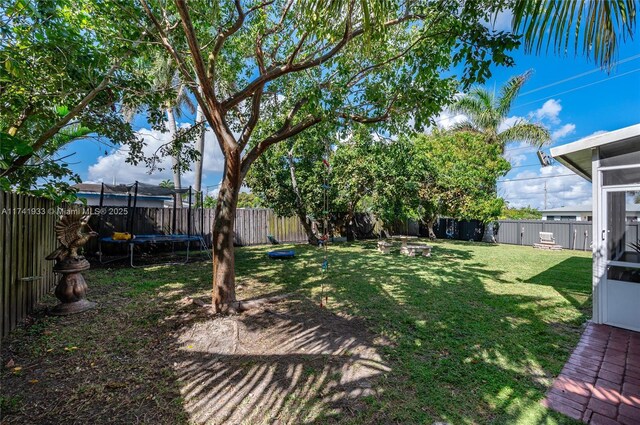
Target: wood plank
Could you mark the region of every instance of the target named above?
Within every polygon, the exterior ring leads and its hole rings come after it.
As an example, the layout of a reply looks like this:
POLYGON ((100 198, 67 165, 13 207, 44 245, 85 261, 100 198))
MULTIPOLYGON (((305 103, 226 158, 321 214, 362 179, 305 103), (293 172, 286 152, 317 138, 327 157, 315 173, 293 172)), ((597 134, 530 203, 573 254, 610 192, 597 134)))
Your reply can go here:
MULTIPOLYGON (((33 262, 37 253, 34 252, 33 236, 33 219, 34 197, 27 195, 26 200, 27 209, 30 211, 25 216, 24 239, 24 246, 25 266, 23 278, 29 278, 33 277, 33 262)), ((21 286, 24 296, 24 311, 25 317, 31 312, 32 302, 32 295, 31 291, 33 284, 38 282, 22 280, 19 284, 21 286)))
POLYGON ((13 293, 12 307, 13 305, 12 329, 14 329, 21 317, 22 313, 21 309, 22 305, 21 293, 18 286, 16 284, 21 272, 20 268, 22 256, 21 255, 21 244, 22 242, 20 232, 22 224, 21 216, 22 216, 21 210, 23 206, 22 197, 14 194, 16 208, 14 211, 14 219, 12 225, 12 237, 14 241, 12 249, 12 277, 10 282, 13 293))
MULTIPOLYGON (((42 235, 41 232, 41 228, 44 216, 40 214, 43 204, 42 198, 35 198, 35 207, 37 215, 34 218, 33 224, 34 240, 34 248, 38 251, 36 256, 34 257, 33 270, 33 275, 44 277, 42 273, 41 266, 42 257, 41 253, 44 248, 41 242, 42 235)), ((39 300, 39 290, 43 283, 43 279, 38 279, 32 286, 32 306, 35 306, 39 300)))
POLYGON ((0 192, 0 242, 2 246, 2 254, 0 258, 2 266, 0 274, 0 279, 2 283, 1 289, 3 298, 2 303, 3 312, 2 317, 1 337, 7 335, 10 329, 10 294, 9 275, 11 242, 11 238, 9 234, 10 228, 10 208, 11 206, 8 194, 0 192))
MULTIPOLYGON (((48 247, 46 251, 47 251, 47 255, 55 250, 56 248, 55 224, 57 221, 57 216, 55 213, 48 215, 48 219, 46 222, 46 238, 48 247)), ((44 293, 47 293, 55 287, 57 277, 53 271, 53 263, 47 259, 46 265, 47 271, 47 286, 44 293)), ((48 208, 54 208, 54 202, 50 200, 47 202, 48 208)))

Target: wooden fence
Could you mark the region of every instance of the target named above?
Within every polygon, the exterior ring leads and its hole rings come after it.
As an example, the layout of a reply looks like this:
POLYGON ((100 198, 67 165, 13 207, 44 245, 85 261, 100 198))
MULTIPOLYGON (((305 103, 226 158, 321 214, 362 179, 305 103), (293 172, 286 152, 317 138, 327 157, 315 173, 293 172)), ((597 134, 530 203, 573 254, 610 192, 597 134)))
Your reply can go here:
POLYGON ((55 286, 55 277, 52 269, 53 263, 44 258, 57 247, 54 229, 58 211, 52 201, 36 197, 0 192, 0 307, 2 311, 0 315, 0 332, 2 338, 29 314, 41 297, 55 286))
MULTIPOLYGON (((201 235, 207 245, 211 246, 212 228, 214 221, 214 209, 178 209, 174 212, 171 208, 145 208, 127 209, 127 207, 104 207, 101 215, 96 214, 91 219, 89 223, 93 230, 97 231, 101 237, 109 236, 115 231, 122 232, 126 231, 136 234, 182 234, 201 235)), ((238 209, 236 215, 234 243, 239 246, 260 245, 269 243, 268 235, 271 235, 281 242, 290 243, 303 243, 307 241, 307 236, 297 217, 278 217, 269 209, 238 209)), ((86 252, 90 254, 97 252, 97 242, 95 238, 86 245, 86 252)), ((108 249, 104 244, 102 249, 108 249)))

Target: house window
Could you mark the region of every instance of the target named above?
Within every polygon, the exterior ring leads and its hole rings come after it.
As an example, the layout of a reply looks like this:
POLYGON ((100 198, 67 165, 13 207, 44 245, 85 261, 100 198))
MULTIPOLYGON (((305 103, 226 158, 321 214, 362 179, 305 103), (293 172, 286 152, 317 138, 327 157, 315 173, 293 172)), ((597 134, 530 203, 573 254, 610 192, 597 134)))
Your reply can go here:
POLYGON ((560 220, 576 221, 576 216, 560 216, 560 220))

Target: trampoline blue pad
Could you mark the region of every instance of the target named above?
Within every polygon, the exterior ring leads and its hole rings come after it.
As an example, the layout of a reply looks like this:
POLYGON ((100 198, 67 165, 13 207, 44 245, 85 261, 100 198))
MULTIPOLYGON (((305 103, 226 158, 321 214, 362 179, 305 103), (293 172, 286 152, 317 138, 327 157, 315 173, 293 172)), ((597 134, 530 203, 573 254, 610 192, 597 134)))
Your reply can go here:
POLYGON ((175 234, 164 235, 160 234, 144 234, 140 235, 135 235, 134 239, 128 240, 115 240, 111 237, 104 237, 100 239, 101 242, 108 243, 130 243, 134 244, 157 243, 180 242, 184 242, 199 241, 200 238, 198 236, 194 236, 175 234))
POLYGON ((268 256, 275 259, 278 258, 293 258, 295 254, 295 250, 276 250, 268 252, 268 256))

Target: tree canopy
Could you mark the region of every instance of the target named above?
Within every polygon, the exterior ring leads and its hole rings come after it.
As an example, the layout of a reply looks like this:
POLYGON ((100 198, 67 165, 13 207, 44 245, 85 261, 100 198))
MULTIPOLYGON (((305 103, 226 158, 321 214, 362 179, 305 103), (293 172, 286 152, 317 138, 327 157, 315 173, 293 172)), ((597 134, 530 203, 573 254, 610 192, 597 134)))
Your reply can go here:
POLYGON ((437 132, 431 135, 418 135, 413 138, 414 148, 417 152, 415 160, 429 166, 431 170, 432 179, 423 183, 419 192, 420 204, 423 212, 422 217, 425 222, 432 222, 437 215, 451 217, 463 220, 477 220, 487 222, 497 219, 505 203, 495 192, 496 180, 510 170, 510 164, 503 158, 500 146, 487 144, 485 139, 482 135, 466 132, 437 132))
POLYGON ((138 104, 141 98, 153 98, 156 94, 150 88, 149 82, 139 65, 145 26, 119 25, 113 18, 119 14, 110 8, 117 3, 89 2, 74 0, 45 1, 13 0, 4 4, 0 24, 0 100, 2 107, 0 118, 0 184, 2 188, 20 191, 33 191, 54 197, 61 189, 68 188, 67 179, 75 177, 68 167, 69 160, 55 155, 64 145, 76 139, 106 135, 115 143, 133 143, 138 139, 121 112, 122 106, 138 104))

